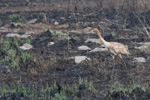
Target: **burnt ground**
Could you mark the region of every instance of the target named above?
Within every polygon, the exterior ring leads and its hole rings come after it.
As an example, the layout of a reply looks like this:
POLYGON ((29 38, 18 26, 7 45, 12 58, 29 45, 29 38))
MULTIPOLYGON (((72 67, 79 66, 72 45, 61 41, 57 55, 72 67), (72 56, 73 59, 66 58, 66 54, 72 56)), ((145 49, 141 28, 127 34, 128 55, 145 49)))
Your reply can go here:
MULTIPOLYGON (((148 42, 150 40, 138 19, 134 15, 133 13, 125 13, 118 10, 106 11, 98 10, 94 12, 90 12, 52 11, 46 11, 42 10, 38 11, 23 11, 23 9, 17 12, 12 11, 7 9, 5 13, 1 13, 0 18, 0 22, 1 28, 5 27, 6 31, 1 31, 1 40, 9 40, 12 38, 6 38, 6 34, 16 32, 22 34, 28 31, 34 31, 35 33, 29 39, 34 48, 28 51, 23 51, 28 53, 35 57, 31 60, 28 60, 24 63, 19 63, 19 68, 13 68, 9 66, 10 71, 6 72, 1 72, 0 77, 0 82, 2 88, 5 84, 10 88, 21 85, 23 87, 37 90, 38 98, 32 95, 32 99, 34 100, 38 99, 43 100, 40 90, 41 91, 47 87, 54 87, 56 84, 56 89, 52 90, 49 95, 52 97, 48 99, 51 100, 103 100, 109 99, 113 98, 115 100, 149 100, 150 95, 149 92, 146 94, 137 90, 135 91, 136 97, 130 96, 133 94, 120 96, 124 93, 121 92, 117 94, 114 93, 111 98, 110 97, 110 91, 118 87, 131 88, 135 84, 139 84, 147 90, 149 90, 149 86, 150 82, 149 78, 150 64, 150 52, 141 52, 133 47, 138 46, 140 42, 148 42), (88 51, 80 51, 76 48, 82 45, 86 45, 91 48, 100 47, 100 44, 90 42, 86 43, 84 42, 89 38, 98 38, 97 34, 87 33, 91 30, 86 31, 87 27, 92 27, 90 28, 98 27, 101 31, 104 38, 108 41, 114 41, 122 43, 128 45, 129 50, 131 54, 130 56, 123 56, 128 68, 127 71, 120 59, 116 58, 116 65, 115 69, 114 78, 110 79, 112 69, 113 61, 109 52, 98 52, 92 53, 88 51), (74 60, 69 58, 78 55, 83 55, 88 57, 92 60, 88 61, 84 61, 77 65, 74 60), (94 91, 86 90, 85 84, 80 85, 78 86, 80 79, 87 80, 88 83, 92 82, 94 87, 94 91), (67 34, 69 31, 69 43, 66 39, 65 35, 61 36, 54 36, 50 30, 60 31, 64 34, 67 34), (61 90, 65 90, 66 98, 64 99, 54 99, 61 90), (146 59, 146 63, 141 63, 133 62, 134 57, 143 57, 146 59), (16 14, 20 15, 19 19, 14 20, 10 19, 11 14, 16 14), (70 93, 69 90, 72 87, 78 85, 74 93, 70 93), (33 19, 37 19, 37 22, 30 24, 28 22, 33 19), (19 26, 15 26, 11 23, 23 23, 19 26), (50 46, 46 45, 50 42, 55 42, 55 44, 50 46), (60 23, 58 25, 54 25, 55 20, 60 23), (113 36, 110 34, 115 34, 113 36)), ((17 94, 13 93, 9 93, 5 96, 1 96, 0 98, 5 100, 6 98, 10 100, 16 100, 13 98, 31 99, 30 93, 26 95, 22 93, 21 94, 17 94)), ((146 26, 150 25, 149 24, 149 12, 141 13, 142 16, 146 16, 144 21, 146 26)), ((1 4, 1 7, 6 7, 7 2, 1 4)), ((21 3, 19 7, 26 4, 21 3)), ((12 5, 11 7, 13 7, 13 3, 8 2, 12 5)), ((1 64, 2 67, 5 64, 1 64)))

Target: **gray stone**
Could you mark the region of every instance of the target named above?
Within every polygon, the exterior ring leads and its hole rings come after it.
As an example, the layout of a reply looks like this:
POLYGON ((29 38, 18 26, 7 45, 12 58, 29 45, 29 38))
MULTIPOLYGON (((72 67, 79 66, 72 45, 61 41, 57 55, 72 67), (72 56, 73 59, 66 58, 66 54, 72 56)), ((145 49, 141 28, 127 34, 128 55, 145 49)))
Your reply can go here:
POLYGON ((75 63, 78 64, 82 62, 82 61, 89 60, 90 62, 91 59, 85 56, 76 56, 74 57, 70 57, 70 59, 75 59, 75 63))
POLYGON ((88 38, 85 42, 86 43, 91 42, 99 44, 103 44, 102 43, 100 39, 92 39, 88 38))
POLYGON ((20 48, 23 50, 29 50, 33 48, 33 46, 29 44, 25 43, 24 45, 19 47, 20 48))
POLYGON ((133 59, 133 62, 144 63, 146 62, 146 59, 143 57, 137 57, 133 59))
POLYGON ((33 19, 31 20, 27 23, 33 24, 38 21, 36 20, 38 19, 33 19))
POLYGON ((47 45, 47 46, 54 45, 54 42, 49 42, 47 45))
POLYGON ((20 35, 16 33, 9 33, 5 36, 8 37, 20 37, 20 35))
POLYGON ((54 24, 55 25, 59 25, 59 22, 55 21, 54 24))
POLYGON ((16 33, 9 33, 5 36, 8 37, 14 37, 23 38, 27 38, 31 36, 29 35, 25 35, 27 34, 20 35, 16 33))
POLYGON ((24 35, 31 35, 35 33, 32 31, 27 31, 27 33, 26 31, 24 35))
POLYGON ((83 46, 79 46, 78 49, 79 50, 90 50, 92 49, 85 45, 81 45, 83 46))
POLYGON ((141 46, 137 46, 139 47, 135 46, 135 49, 137 49, 141 51, 142 52, 146 52, 144 53, 150 54, 150 42, 141 43, 143 42, 137 44, 141 44, 141 46))
POLYGON ((106 48, 99 48, 97 47, 95 48, 89 52, 93 52, 104 51, 108 51, 108 49, 106 48))

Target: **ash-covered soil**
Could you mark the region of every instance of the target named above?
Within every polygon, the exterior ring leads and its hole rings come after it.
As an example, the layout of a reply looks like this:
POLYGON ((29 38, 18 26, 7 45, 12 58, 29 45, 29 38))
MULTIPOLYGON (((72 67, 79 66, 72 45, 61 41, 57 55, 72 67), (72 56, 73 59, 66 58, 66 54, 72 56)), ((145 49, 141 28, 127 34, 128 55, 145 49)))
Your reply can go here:
MULTIPOLYGON (((149 100, 150 95, 149 92, 142 92, 139 90, 131 91, 133 92, 129 95, 126 93, 119 92, 112 94, 109 92, 117 87, 121 87, 130 88, 135 84, 139 84, 147 90, 149 89, 150 80, 149 76, 150 66, 150 56, 149 45, 144 46, 142 50, 135 48, 142 46, 142 43, 146 43, 150 41, 150 37, 147 35, 145 30, 136 16, 132 12, 126 13, 120 10, 113 10, 104 12, 103 10, 92 12, 49 11, 33 11, 29 9, 26 11, 21 10, 18 12, 13 13, 14 9, 8 11, 5 7, 6 12, 0 14, 0 33, 1 43, 6 40, 10 40, 13 41, 14 37, 5 37, 9 33, 16 33, 21 35, 28 31, 35 33, 27 38, 25 38, 32 42, 29 43, 34 47, 32 49, 25 51, 18 51, 21 49, 14 49, 18 52, 28 53, 33 56, 33 59, 29 59, 24 62, 20 61, 18 68, 14 68, 9 64, 9 60, 7 63, 1 63, 0 67, 1 71, 0 76, 0 85, 2 88, 6 84, 10 89, 15 86, 19 86, 23 87, 37 90, 37 97, 26 95, 24 93, 9 93, 5 96, 1 94, 0 98, 4 100, 15 100, 16 97, 19 100, 30 100, 31 98, 35 100, 39 99, 40 100, 47 98, 46 100, 107 100, 106 99, 110 100, 111 98, 115 100, 149 100), (90 51, 97 47, 102 47, 101 44, 89 41, 90 42, 85 42, 89 39, 98 39, 97 33, 92 33, 91 29, 96 28, 95 27, 100 29, 102 35, 106 41, 120 42, 128 46, 129 52, 132 54, 128 56, 124 55, 123 58, 127 65, 127 71, 125 68, 123 63, 120 59, 116 57, 116 63, 115 67, 114 78, 110 80, 110 77, 113 65, 113 60, 109 52, 105 51, 92 52, 90 51), (76 56, 85 56, 91 59, 89 60, 87 59, 77 64, 71 57, 75 57, 76 56), (47 87, 54 87, 56 88, 47 93, 45 97, 41 96, 41 91, 47 87), (79 50, 78 47, 83 45, 88 46, 91 50, 79 50), (135 57, 143 57, 145 60, 145 62, 139 62, 135 61, 135 57), (61 91, 65 91, 66 98, 59 99, 61 91), (70 91, 70 87, 75 87, 75 90, 70 91), (9 17, 13 15, 17 15, 17 18, 9 17), (92 86, 86 86, 86 84, 91 84, 92 82, 92 86), (133 94, 137 96, 135 98, 133 94)), ((149 33, 149 11, 144 13, 140 13, 140 18, 143 22, 149 33), (141 16, 146 16, 145 18, 141 17, 141 16)), ((1 61, 6 56, 8 56, 3 49, 2 43, 1 48, 0 57, 1 61)), ((23 45, 22 41, 25 39, 17 39, 20 41, 19 46, 23 45)), ((2 7, 7 6, 7 2, 1 4, 2 7)), ((17 4, 20 8, 21 3, 17 4)), ((17 48, 17 46, 12 48, 17 48)), ((15 55, 19 55, 19 53, 15 55)))

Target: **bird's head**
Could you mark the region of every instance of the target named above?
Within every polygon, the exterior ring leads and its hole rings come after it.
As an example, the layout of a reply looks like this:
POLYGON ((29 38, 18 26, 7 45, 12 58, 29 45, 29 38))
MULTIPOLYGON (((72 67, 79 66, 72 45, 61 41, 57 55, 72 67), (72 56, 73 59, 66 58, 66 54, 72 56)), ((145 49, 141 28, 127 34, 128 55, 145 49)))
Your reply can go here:
POLYGON ((127 53, 127 55, 130 55, 130 53, 128 49, 128 46, 126 44, 125 46, 127 53))
POLYGON ((98 28, 95 28, 91 31, 97 33, 99 31, 98 28))

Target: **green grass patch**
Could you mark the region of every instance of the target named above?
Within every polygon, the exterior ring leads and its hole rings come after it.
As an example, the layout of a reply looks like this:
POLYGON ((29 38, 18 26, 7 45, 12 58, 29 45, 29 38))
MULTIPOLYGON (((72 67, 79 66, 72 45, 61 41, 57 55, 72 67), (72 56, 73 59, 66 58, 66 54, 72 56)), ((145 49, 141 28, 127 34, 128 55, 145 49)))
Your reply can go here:
POLYGON ((140 85, 134 84, 130 87, 127 87, 127 88, 120 86, 113 89, 109 91, 108 96, 108 100, 119 100, 123 98, 130 98, 134 99, 141 98, 148 98, 150 95, 149 91, 147 91, 145 87, 144 87, 140 85))
POLYGON ((62 33, 58 31, 53 32, 51 33, 53 37, 54 36, 60 38, 62 34, 62 33))
POLYGON ((87 81, 87 79, 82 80, 84 79, 79 78, 79 82, 75 84, 70 85, 72 86, 60 85, 59 87, 57 83, 57 86, 55 82, 52 86, 51 84, 51 86, 47 85, 43 87, 43 86, 38 87, 34 85, 31 84, 31 85, 24 87, 24 85, 14 85, 16 84, 12 85, 12 84, 7 85, 3 83, 4 84, 0 84, 0 91, 1 95, 0 100, 4 97, 6 97, 5 99, 13 94, 21 94, 19 95, 23 94, 23 97, 30 100, 70 100, 71 97, 71 100, 80 100, 77 96, 78 92, 80 91, 80 87, 83 85, 85 86, 84 90, 86 90, 86 93, 93 93, 95 91, 94 88, 93 84, 92 83, 87 81), (61 86, 61 90, 60 88, 61 86))
POLYGON ((14 39, 9 39, 1 40, 0 45, 0 52, 1 50, 0 56, 0 60, 1 58, 0 63, 1 65, 5 65, 5 64, 9 65, 9 66, 14 68, 19 67, 19 64, 23 62, 24 63, 28 60, 33 59, 33 56, 25 51, 21 50, 19 47, 19 46, 24 44, 25 43, 31 43, 31 41, 27 39, 23 40, 16 38, 12 38, 14 39))
POLYGON ((32 87, 28 88, 30 87, 25 87, 21 85, 14 85, 12 86, 4 84, 2 85, 0 85, 0 91, 1 95, 0 99, 3 100, 3 99, 5 100, 5 99, 13 94, 16 94, 23 95, 24 98, 31 100, 67 100, 67 99, 65 91, 61 90, 60 93, 56 93, 55 96, 53 96, 51 95, 52 91, 57 90, 57 88, 53 87, 55 86, 49 87, 48 86, 44 89, 37 87, 36 86, 32 87))
POLYGON ((83 87, 88 91, 95 93, 97 93, 96 89, 94 87, 93 82, 89 81, 91 82, 88 82, 87 79, 82 79, 80 76, 78 82, 78 87, 81 88, 79 87, 83 87))
POLYGON ((21 16, 22 15, 17 14, 13 14, 9 16, 9 20, 13 22, 16 22, 20 20, 21 16))

